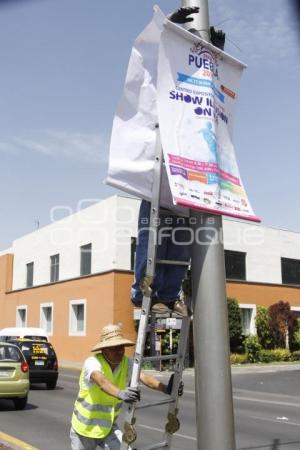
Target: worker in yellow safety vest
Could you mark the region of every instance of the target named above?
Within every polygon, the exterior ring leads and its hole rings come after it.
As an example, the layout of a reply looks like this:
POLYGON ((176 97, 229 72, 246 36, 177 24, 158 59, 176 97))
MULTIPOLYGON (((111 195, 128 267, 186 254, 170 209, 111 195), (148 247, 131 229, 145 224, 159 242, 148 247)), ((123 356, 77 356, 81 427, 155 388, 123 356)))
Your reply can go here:
MULTIPOLYGON (((93 450, 98 447, 113 450, 120 450, 122 434, 116 423, 123 402, 132 403, 140 400, 140 392, 138 388, 127 387, 130 380, 133 363, 132 359, 125 356, 125 347, 134 346, 134 342, 124 338, 121 330, 121 326, 109 324, 102 329, 100 340, 91 350, 96 354, 85 360, 81 373, 79 383, 80 388, 74 407, 71 423, 70 437, 72 450, 93 450)), ((152 376, 141 371, 140 379, 143 384, 151 388, 170 395, 173 383, 173 375, 166 386, 152 376)))

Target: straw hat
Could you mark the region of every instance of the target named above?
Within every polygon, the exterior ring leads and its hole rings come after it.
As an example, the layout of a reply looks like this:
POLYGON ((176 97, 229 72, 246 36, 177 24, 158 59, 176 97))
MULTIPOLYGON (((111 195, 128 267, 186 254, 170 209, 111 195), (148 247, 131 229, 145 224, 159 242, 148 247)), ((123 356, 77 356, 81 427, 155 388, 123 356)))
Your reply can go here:
POLYGON ((119 325, 107 324, 102 330, 100 336, 100 341, 92 348, 91 352, 99 351, 105 348, 119 346, 121 345, 126 346, 134 346, 135 344, 134 342, 124 338, 121 330, 121 326, 119 325))

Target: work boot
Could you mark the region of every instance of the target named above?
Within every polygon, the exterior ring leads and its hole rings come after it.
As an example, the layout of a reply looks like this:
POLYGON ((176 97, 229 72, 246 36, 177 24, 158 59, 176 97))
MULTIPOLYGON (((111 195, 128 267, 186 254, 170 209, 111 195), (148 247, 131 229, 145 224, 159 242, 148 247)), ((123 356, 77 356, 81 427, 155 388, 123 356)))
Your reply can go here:
POLYGON ((182 317, 187 317, 188 315, 188 310, 187 305, 181 300, 179 299, 174 303, 173 312, 181 316, 182 317))
POLYGON ((155 303, 152 307, 151 311, 155 313, 163 314, 168 313, 172 312, 171 311, 166 304, 160 303, 155 303))
POLYGON ((141 308, 142 304, 142 300, 140 299, 131 298, 131 302, 133 307, 136 308, 141 308))

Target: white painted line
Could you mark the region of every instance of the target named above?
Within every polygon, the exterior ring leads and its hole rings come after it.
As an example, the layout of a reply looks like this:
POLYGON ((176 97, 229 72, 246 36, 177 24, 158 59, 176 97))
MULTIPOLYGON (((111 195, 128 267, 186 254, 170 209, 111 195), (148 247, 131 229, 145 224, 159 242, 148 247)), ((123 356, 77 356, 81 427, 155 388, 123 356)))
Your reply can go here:
MULTIPOLYGON (((165 430, 154 427, 147 426, 147 425, 140 424, 136 426, 144 428, 154 431, 156 431, 164 433, 165 430)), ((174 436, 180 437, 182 438, 191 440, 196 441, 197 439, 193 437, 185 435, 179 433, 175 433, 174 436)))
MULTIPOLYGON (((239 400, 257 403, 270 404, 286 406, 291 407, 300 408, 300 403, 288 402, 264 399, 260 399, 251 397, 246 397, 235 395, 233 397, 234 400, 239 400)), ((184 389, 184 394, 188 394, 195 395, 195 391, 185 390, 184 389)))
POLYGON ((286 425, 300 426, 300 423, 297 423, 288 421, 284 421, 270 418, 266 418, 259 416, 248 416, 251 418, 266 421, 270 422, 279 423, 286 425))
POLYGON ((236 396, 232 397, 236 400, 240 400, 245 401, 257 403, 270 404, 286 406, 298 408, 300 408, 300 404, 298 403, 287 402, 271 400, 258 399, 246 397, 236 396))

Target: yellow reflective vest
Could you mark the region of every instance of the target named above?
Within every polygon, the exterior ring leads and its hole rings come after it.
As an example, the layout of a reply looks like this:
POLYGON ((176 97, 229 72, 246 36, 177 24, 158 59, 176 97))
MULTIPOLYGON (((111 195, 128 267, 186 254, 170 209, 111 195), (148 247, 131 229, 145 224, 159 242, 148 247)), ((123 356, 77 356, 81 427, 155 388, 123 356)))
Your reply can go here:
MULTIPOLYGON (((80 435, 96 439, 104 439, 110 432, 114 423, 119 415, 122 404, 122 401, 106 393, 95 383, 90 388, 86 389, 83 382, 84 372, 82 369, 79 382, 80 390, 76 401, 74 407, 72 418, 72 427, 80 435)), ((111 367, 105 359, 102 354, 95 355, 101 365, 103 375, 112 383, 122 390, 126 388, 128 369, 128 359, 125 355, 116 370, 113 374, 111 367)))

